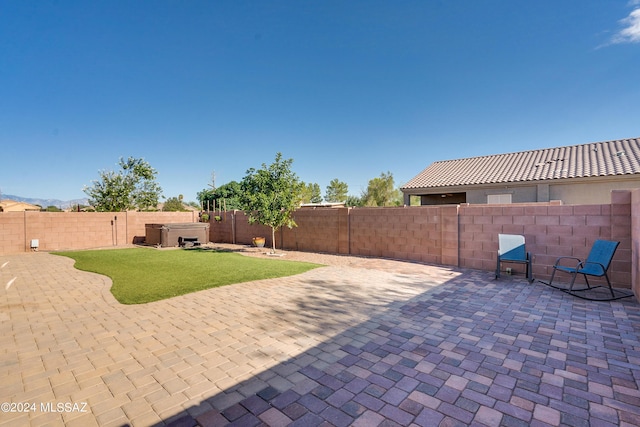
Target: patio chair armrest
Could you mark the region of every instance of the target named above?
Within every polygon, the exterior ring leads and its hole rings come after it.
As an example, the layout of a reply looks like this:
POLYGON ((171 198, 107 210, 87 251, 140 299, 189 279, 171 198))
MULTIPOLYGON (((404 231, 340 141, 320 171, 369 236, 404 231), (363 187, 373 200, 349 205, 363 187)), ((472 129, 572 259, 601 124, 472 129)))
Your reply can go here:
POLYGON ((568 256, 558 257, 554 265, 554 267, 558 266, 559 265, 561 261, 568 259, 574 260, 578 262, 577 263, 576 267, 582 263, 582 260, 576 257, 575 257, 568 256))
POLYGON ((585 261, 584 262, 580 262, 577 267, 577 270, 581 270, 586 268, 589 265, 597 265, 602 270, 602 274, 606 273, 606 269, 604 265, 602 263, 590 261, 589 262, 585 261))

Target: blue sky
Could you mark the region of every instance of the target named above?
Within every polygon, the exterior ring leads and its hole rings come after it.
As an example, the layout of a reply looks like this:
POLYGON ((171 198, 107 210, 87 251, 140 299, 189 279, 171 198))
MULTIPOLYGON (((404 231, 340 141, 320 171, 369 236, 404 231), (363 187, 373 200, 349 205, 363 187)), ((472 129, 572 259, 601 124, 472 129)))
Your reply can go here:
POLYGON ((249 168, 271 163, 277 151, 294 160, 293 169, 303 181, 319 183, 323 193, 331 178, 347 182, 351 194, 360 195, 370 179, 390 170, 400 186, 434 161, 626 138, 640 137, 640 0, 567 0, 275 1, 6 1, 0 2, 0 190, 4 194, 66 200, 85 197, 83 187, 98 178, 99 170, 116 170, 119 157, 142 157, 158 171, 158 180, 167 198, 182 194, 190 202, 209 182, 214 170, 217 185, 242 178, 249 168))

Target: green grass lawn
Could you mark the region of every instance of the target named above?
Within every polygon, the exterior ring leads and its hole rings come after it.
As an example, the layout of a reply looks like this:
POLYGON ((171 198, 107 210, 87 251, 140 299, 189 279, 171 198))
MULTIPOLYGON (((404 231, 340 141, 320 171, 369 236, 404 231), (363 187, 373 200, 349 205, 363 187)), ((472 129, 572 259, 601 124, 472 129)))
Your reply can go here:
POLYGON ((148 248, 93 250, 56 252, 56 254, 74 258, 76 268, 105 275, 111 278, 113 282, 111 292, 121 304, 139 304, 160 300, 215 287, 256 280, 296 275, 321 266, 317 264, 291 261, 249 257, 234 253, 200 249, 180 250, 159 250, 148 248))

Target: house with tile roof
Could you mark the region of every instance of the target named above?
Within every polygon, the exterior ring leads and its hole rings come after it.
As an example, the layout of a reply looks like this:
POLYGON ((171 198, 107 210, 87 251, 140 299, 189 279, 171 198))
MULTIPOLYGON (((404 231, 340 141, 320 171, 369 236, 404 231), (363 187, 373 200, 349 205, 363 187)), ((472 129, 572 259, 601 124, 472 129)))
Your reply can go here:
POLYGON ((42 208, 39 206, 23 202, 8 199, 0 200, 0 212, 12 212, 33 211, 40 211, 42 208))
POLYGON ((400 188, 407 206, 411 196, 419 196, 421 205, 472 203, 470 204, 521 203, 559 201, 564 204, 609 204, 611 190, 640 188, 640 138, 633 138, 511 153, 435 162, 429 166, 400 188))

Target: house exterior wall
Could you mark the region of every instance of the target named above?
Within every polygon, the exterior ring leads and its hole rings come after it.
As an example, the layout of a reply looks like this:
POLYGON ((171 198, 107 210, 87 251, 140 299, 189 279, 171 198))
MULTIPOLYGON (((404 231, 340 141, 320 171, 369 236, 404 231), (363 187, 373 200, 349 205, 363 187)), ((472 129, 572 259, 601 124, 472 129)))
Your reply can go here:
POLYGON ((611 192, 615 190, 628 190, 636 188, 640 188, 640 175, 626 179, 614 178, 603 180, 592 179, 594 180, 583 179, 565 184, 560 180, 550 185, 550 200, 560 200, 565 204, 570 204, 574 205, 583 204, 602 204, 609 203, 611 199, 611 192))
POLYGON ((467 192, 467 203, 472 204, 487 204, 487 195, 504 194, 510 194, 512 198, 512 203, 524 203, 537 202, 537 189, 535 185, 528 185, 506 186, 490 186, 474 188, 470 188, 467 192))
MULTIPOLYGON (((419 196, 466 192, 466 203, 475 204, 486 204, 488 194, 511 194, 513 203, 548 202, 554 200, 560 201, 564 204, 605 204, 611 201, 611 192, 615 190, 628 190, 640 188, 640 175, 571 179, 562 179, 534 182, 501 184, 503 185, 487 184, 421 189, 411 189, 403 190, 406 205, 410 194, 419 196)), ((421 203, 430 204, 429 198, 421 196, 421 203)))
POLYGON ((40 211, 42 207, 23 202, 15 201, 7 199, 0 201, 0 212, 13 212, 34 211, 40 211))

